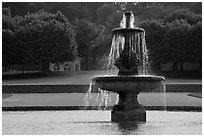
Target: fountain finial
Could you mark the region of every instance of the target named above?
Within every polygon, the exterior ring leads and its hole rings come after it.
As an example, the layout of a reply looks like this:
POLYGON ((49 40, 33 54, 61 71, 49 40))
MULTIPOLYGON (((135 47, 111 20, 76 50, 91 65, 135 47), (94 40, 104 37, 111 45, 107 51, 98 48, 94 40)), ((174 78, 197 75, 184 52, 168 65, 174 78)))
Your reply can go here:
POLYGON ((126 21, 126 28, 133 28, 134 21, 134 17, 132 12, 128 11, 126 13, 125 11, 126 21), (133 18, 133 19, 132 20, 132 18, 133 18))
POLYGON ((120 24, 120 27, 123 28, 134 28, 134 16, 132 12, 131 11, 127 11, 123 14, 123 18, 120 24))

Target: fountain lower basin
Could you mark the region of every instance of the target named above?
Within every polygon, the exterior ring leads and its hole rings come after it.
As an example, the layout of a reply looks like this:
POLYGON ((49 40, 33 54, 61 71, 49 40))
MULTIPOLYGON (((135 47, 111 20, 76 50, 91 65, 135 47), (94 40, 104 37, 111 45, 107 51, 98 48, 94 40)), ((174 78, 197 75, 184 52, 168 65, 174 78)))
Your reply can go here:
POLYGON ((165 79, 165 78, 161 76, 147 75, 136 75, 134 76, 100 76, 92 78, 92 80, 97 86, 103 90, 106 90, 116 92, 118 93, 123 92, 149 92, 153 91, 156 92, 158 91, 159 93, 162 84, 164 83, 165 79))
POLYGON ((121 122, 145 122, 146 120, 146 112, 144 106, 139 103, 137 98, 139 93, 142 92, 150 92, 161 91, 165 91, 165 78, 161 76, 141 75, 137 75, 135 76, 108 76, 96 77, 92 78, 92 82, 94 83, 92 86, 92 91, 99 90, 97 89, 104 90, 105 90, 113 92, 117 92, 119 95, 119 99, 117 105, 114 106, 112 111, 111 112, 111 119, 112 121, 121 122))

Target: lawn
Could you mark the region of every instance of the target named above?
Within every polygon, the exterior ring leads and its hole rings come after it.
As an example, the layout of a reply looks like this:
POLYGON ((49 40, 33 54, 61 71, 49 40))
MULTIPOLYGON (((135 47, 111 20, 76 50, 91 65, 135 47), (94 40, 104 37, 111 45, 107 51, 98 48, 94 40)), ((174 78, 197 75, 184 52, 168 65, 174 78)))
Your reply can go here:
MULTIPOLYGON (((9 85, 7 84, 18 85, 89 85, 92 77, 100 75, 104 75, 108 74, 107 71, 67 71, 63 72, 53 72, 46 75, 44 75, 36 76, 39 74, 32 74, 32 76, 30 77, 22 78, 17 76, 12 79, 3 79, 2 82, 3 85, 9 85)), ((202 80, 200 79, 180 79, 170 78, 166 78, 166 83, 169 84, 202 84, 202 80)))

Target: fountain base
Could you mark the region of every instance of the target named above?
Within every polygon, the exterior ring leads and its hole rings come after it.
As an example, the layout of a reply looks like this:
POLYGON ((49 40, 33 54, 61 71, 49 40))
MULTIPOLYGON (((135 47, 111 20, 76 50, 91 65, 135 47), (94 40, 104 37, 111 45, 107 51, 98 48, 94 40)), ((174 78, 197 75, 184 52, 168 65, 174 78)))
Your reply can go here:
POLYGON ((146 112, 144 108, 144 107, 142 108, 137 108, 133 110, 123 111, 111 111, 111 121, 118 122, 146 122, 146 112))
POLYGON ((139 103, 137 98, 139 93, 137 92, 133 92, 128 91, 124 92, 118 92, 119 96, 119 100, 118 104, 113 107, 113 111, 111 111, 111 121, 120 122, 146 122, 146 112, 144 106, 139 103))

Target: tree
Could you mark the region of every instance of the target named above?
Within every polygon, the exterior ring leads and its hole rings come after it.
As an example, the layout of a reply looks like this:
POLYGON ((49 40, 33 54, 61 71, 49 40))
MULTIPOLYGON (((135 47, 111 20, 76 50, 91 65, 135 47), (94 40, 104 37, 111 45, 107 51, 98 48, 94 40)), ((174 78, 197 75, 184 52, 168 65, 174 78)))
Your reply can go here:
POLYGON ((165 16, 169 14, 176 9, 175 6, 164 7, 164 6, 162 2, 128 2, 126 3, 120 3, 121 6, 125 8, 123 9, 129 10, 127 11, 132 11, 134 15, 138 17, 139 18, 141 19, 139 20, 154 19, 163 19, 164 17, 165 16))
POLYGON ((202 2, 195 2, 197 3, 193 3, 190 8, 189 10, 197 14, 202 14, 202 2))
POLYGON ((193 25, 202 20, 202 19, 201 15, 196 14, 186 9, 178 9, 180 10, 175 10, 175 11, 168 15, 164 18, 164 22, 172 22, 178 20, 182 20, 180 19, 185 20, 186 20, 188 24, 193 25))
POLYGON ((162 63, 167 63, 172 61, 173 63, 173 69, 176 73, 178 70, 178 66, 180 63, 180 69, 182 72, 183 68, 183 64, 186 59, 188 55, 187 49, 188 41, 187 43, 188 38, 188 34, 190 27, 186 20, 177 20, 170 23, 163 24, 165 23, 161 22, 155 20, 149 21, 148 20, 141 23, 140 26, 145 29, 146 33, 146 38, 147 48, 148 48, 150 52, 149 51, 150 60, 156 65, 156 69, 157 71, 160 67, 162 63))
POLYGON ((29 12, 23 17, 21 17, 17 16, 13 18, 18 20, 17 21, 17 22, 19 26, 25 26, 29 24, 33 21, 37 20, 41 20, 45 22, 47 21, 49 22, 51 20, 60 21, 58 22, 70 24, 68 20, 62 13, 62 12, 59 11, 55 14, 53 14, 46 12, 42 9, 43 10, 40 10, 34 13, 29 13, 29 12))
POLYGON ((3 8, 2 11, 2 29, 14 31, 14 29, 18 28, 17 27, 17 23, 16 20, 15 20, 11 17, 10 8, 3 8))
POLYGON ((6 16, 11 17, 11 15, 10 8, 2 8, 2 15, 6 16))
POLYGON ((92 46, 91 49, 91 53, 90 55, 98 69, 101 69, 106 66, 102 66, 105 65, 105 61, 107 60, 102 60, 105 58, 103 57, 108 57, 109 51, 110 53, 112 36, 111 34, 107 35, 108 34, 102 34, 96 42, 95 46, 92 46))
MULTIPOLYGON (((14 40, 16 40, 12 45, 15 45, 13 49, 19 48, 21 52, 17 56, 21 56, 21 62, 16 62, 14 63, 29 64, 41 64, 41 69, 47 72, 49 63, 61 63, 66 61, 70 61, 74 60, 77 54, 77 45, 75 39, 75 33, 73 29, 72 25, 70 25, 67 19, 60 11, 55 14, 51 14, 41 10, 41 11, 32 14, 28 13, 25 17, 20 18, 17 22, 18 28, 13 32, 14 40)), ((11 45, 7 40, 10 33, 5 31, 3 34, 3 45, 5 54, 10 51, 7 45, 11 45)), ((9 54, 13 57, 16 57, 12 54, 9 54)))
POLYGON ((41 63, 43 71, 49 69, 42 66, 44 65, 48 66, 49 63, 56 63, 56 64, 65 62, 66 61, 71 61, 75 58, 76 54, 76 43, 74 37, 74 33, 70 26, 67 23, 66 25, 58 21, 53 20, 46 22, 45 22, 41 20, 36 20, 38 21, 32 21, 31 24, 27 25, 26 27, 22 27, 18 29, 16 33, 20 43, 22 44, 25 52, 24 54, 25 56, 25 62, 28 63, 33 63, 37 64, 41 63))
POLYGON ((98 8, 97 13, 97 23, 100 24, 101 24, 105 26, 106 24, 106 23, 112 14, 116 11, 116 7, 112 4, 106 4, 102 5, 102 6, 98 8))
POLYGON ((165 7, 163 8, 174 7, 176 8, 174 9, 188 9, 196 14, 202 14, 202 2, 161 2, 159 3, 165 7))
POLYGON ((186 56, 186 60, 191 62, 198 63, 200 64, 200 68, 202 68, 202 22, 198 22, 198 23, 192 26, 191 27, 189 31, 188 30, 187 39, 187 48, 186 46, 187 54, 189 56, 186 56))
POLYGON ((93 50, 92 50, 94 46, 96 46, 97 41, 102 35, 104 31, 104 27, 100 25, 99 26, 94 23, 93 23, 88 20, 82 19, 84 20, 76 20, 75 24, 76 38, 77 43, 78 47, 79 56, 87 58, 86 59, 86 70, 88 70, 88 59, 92 53, 93 50))
MULTIPOLYGON (((72 24, 75 20, 76 19, 91 19, 91 17, 92 17, 90 12, 88 8, 86 6, 85 7, 83 3, 73 2, 75 3, 67 3, 67 5, 63 6, 62 6, 62 10, 61 7, 59 7, 61 10, 66 16, 71 22, 72 24)), ((61 3, 61 5, 65 4, 63 3, 61 3)))
POLYGON ((108 19, 106 23, 106 34, 110 34, 114 28, 116 28, 120 27, 120 23, 122 19, 123 15, 122 11, 118 10, 118 11, 113 13, 108 19))
POLYGON ((15 19, 11 18, 10 8, 3 8, 2 23, 2 63, 3 67, 5 67, 6 71, 8 66, 20 63, 22 63, 22 51, 20 47, 17 42, 16 38, 15 37, 15 29, 19 28, 18 27, 17 23, 15 19))
POLYGON ((156 20, 147 20, 145 21, 140 23, 139 26, 143 28, 144 28, 146 36, 146 41, 147 49, 149 50, 148 55, 149 53, 149 60, 155 69, 157 71, 159 71, 161 69, 161 65, 162 63, 166 63, 171 60, 169 53, 169 48, 170 48, 167 40, 165 26, 160 22, 156 20))
POLYGON ((23 52, 21 46, 20 48, 20 44, 19 46, 15 37, 15 33, 11 31, 8 28, 7 30, 3 29, 2 32, 2 66, 6 68, 4 69, 7 70, 7 67, 11 65, 17 64, 21 64, 23 59, 22 52, 23 52))
POLYGON ((187 36, 190 26, 187 22, 188 21, 184 20, 180 19, 181 20, 177 20, 170 23, 167 23, 166 26, 168 30, 167 39, 168 37, 168 43, 170 47, 169 53, 170 51, 171 55, 171 58, 173 62, 173 68, 174 72, 177 72, 178 70, 178 64, 180 64, 180 70, 183 71, 183 64, 186 58, 187 55, 188 57, 187 50, 187 36))

